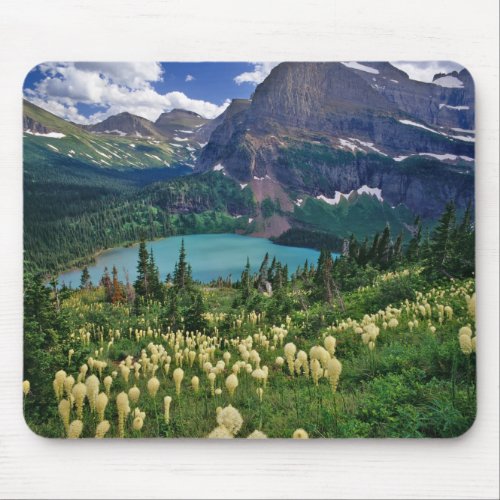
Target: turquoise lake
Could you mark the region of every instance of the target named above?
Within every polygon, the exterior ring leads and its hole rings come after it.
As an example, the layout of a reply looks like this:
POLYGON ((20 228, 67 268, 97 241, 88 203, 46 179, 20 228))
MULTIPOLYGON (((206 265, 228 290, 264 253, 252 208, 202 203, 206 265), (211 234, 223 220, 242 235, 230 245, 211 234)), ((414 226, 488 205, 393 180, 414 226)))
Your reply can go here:
MULTIPOLYGON (((221 276, 225 278, 231 275, 233 281, 239 280, 248 256, 253 271, 257 271, 267 251, 272 261, 273 256, 283 264, 288 264, 290 274, 295 271, 298 266, 302 266, 306 259, 311 263, 316 264, 319 255, 318 251, 312 249, 277 245, 267 239, 251 237, 233 234, 203 234, 199 235, 174 236, 146 243, 148 250, 153 250, 156 263, 160 271, 161 279, 165 280, 167 273, 173 273, 175 263, 178 257, 181 240, 184 239, 188 262, 192 265, 194 279, 206 283, 221 276)), ((127 247, 114 248, 101 253, 96 259, 96 263, 88 267, 92 282, 96 285, 101 279, 105 266, 111 274, 112 267, 116 266, 121 281, 125 281, 125 272, 128 272, 130 282, 135 281, 138 252, 138 245, 127 247)), ((76 288, 80 285, 81 269, 62 273, 59 278, 59 283, 76 288)))

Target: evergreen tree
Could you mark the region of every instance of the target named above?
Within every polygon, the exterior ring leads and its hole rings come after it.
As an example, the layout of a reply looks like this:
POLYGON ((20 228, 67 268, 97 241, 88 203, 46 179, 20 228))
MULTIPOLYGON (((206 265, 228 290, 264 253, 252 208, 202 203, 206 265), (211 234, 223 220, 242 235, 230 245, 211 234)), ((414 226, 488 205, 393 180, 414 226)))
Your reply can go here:
POLYGON ((129 304, 133 304, 135 300, 135 291, 129 280, 129 275, 127 271, 125 271, 125 281, 126 279, 125 287, 126 299, 129 304))
POLYGON ((365 237, 364 241, 363 241, 362 245, 360 245, 358 253, 358 258, 357 260, 359 264, 363 266, 367 264, 369 251, 368 248, 368 238, 365 237))
POLYGON ((206 310, 203 300, 202 294, 199 290, 193 289, 191 293, 191 299, 189 304, 185 312, 184 316, 185 328, 189 331, 202 331, 207 327, 207 323, 204 317, 206 310))
POLYGON ((377 261, 383 268, 387 267, 390 260, 391 248, 391 240, 390 229, 387 224, 378 242, 377 249, 377 261))
POLYGON ((117 303, 124 302, 125 297, 124 296, 123 292, 122 285, 119 281, 118 276, 118 272, 115 266, 113 266, 112 273, 113 278, 112 283, 113 294, 111 298, 111 302, 113 303, 117 303))
POLYGON ((286 286, 288 285, 289 277, 289 273, 288 266, 289 265, 285 264, 282 269, 282 281, 285 287, 286 286))
POLYGON ((449 202, 446 206, 437 226, 433 232, 431 238, 428 259, 428 266, 431 272, 451 277, 450 270, 450 262, 455 247, 454 243, 456 212, 454 202, 449 202))
POLYGON ((174 286, 178 289, 182 289, 186 288, 189 284, 189 270, 188 265, 186 259, 186 254, 184 242, 184 239, 182 239, 179 254, 179 258, 176 264, 174 272, 174 286))
POLYGON ((167 300, 167 311, 166 326, 170 326, 174 330, 181 327, 180 322, 181 316, 179 310, 179 305, 178 294, 175 287, 169 289, 167 300))
POLYGON ((275 269, 271 279, 271 281, 273 292, 282 288, 283 286, 283 280, 282 267, 280 262, 276 263, 274 259, 273 260, 275 269))
POLYGON ((391 261, 393 261, 400 262, 402 258, 402 249, 403 237, 402 233, 400 233, 397 238, 392 250, 392 254, 391 261))
POLYGON ((24 332, 23 365, 24 378, 29 380, 31 384, 31 392, 35 397, 26 399, 26 405, 35 405, 30 407, 30 414, 44 414, 47 410, 47 402, 53 398, 52 386, 46 382, 41 373, 53 373, 59 369, 67 363, 67 351, 70 347, 69 342, 69 334, 67 324, 63 321, 63 316, 58 313, 54 296, 51 291, 44 283, 44 278, 40 275, 35 275, 25 270, 24 277, 24 332))
POLYGON ((350 258, 357 261, 359 257, 359 247, 358 243, 353 234, 351 234, 351 236, 349 240, 348 250, 348 254, 350 258))
POLYGON ((274 256, 270 267, 267 274, 267 280, 270 282, 272 282, 275 276, 276 266, 276 257, 274 256))
POLYGON ((101 279, 101 284, 104 288, 105 292, 105 298, 106 302, 111 302, 113 295, 113 289, 112 282, 109 273, 107 266, 106 268, 105 266, 103 275, 101 279))
POLYGON ((90 280, 90 276, 87 265, 86 267, 85 265, 82 271, 80 282, 80 288, 83 289, 87 289, 91 287, 92 285, 90 280))
POLYGON ((314 281, 317 287, 317 292, 319 295, 325 302, 332 303, 334 292, 334 287, 332 271, 333 269, 333 260, 330 251, 325 249, 322 249, 319 256, 317 268, 314 281))
POLYGON ((150 297, 156 300, 163 301, 163 288, 160 279, 159 272, 154 259, 153 250, 151 247, 149 254, 147 269, 147 281, 149 285, 149 293, 150 297))
POLYGON ((373 240, 372 245, 368 253, 368 261, 374 264, 377 262, 378 258, 378 250, 379 240, 380 236, 379 233, 376 233, 373 240))
POLYGON ((448 263, 448 272, 455 277, 469 277, 473 275, 475 268, 475 236, 474 225, 472 222, 472 209, 470 203, 464 213, 462 219, 453 232, 452 248, 448 263))
POLYGON ((417 261, 420 255, 420 248, 422 236, 422 226, 420 216, 417 216, 414 222, 415 229, 413 232, 413 236, 408 245, 407 254, 406 252, 406 257, 409 262, 413 262, 417 261))
POLYGON ((260 292, 266 291, 266 284, 268 273, 269 258, 269 254, 266 252, 258 272, 258 278, 257 285, 260 292))
POLYGON ((136 294, 136 300, 140 298, 146 299, 149 295, 148 271, 149 261, 149 255, 146 246, 145 240, 142 239, 139 246, 138 256, 137 271, 137 275, 136 279, 134 283, 134 287, 136 294))
POLYGON ((241 276, 241 290, 242 298, 245 302, 250 296, 252 291, 251 275, 251 271, 250 264, 248 256, 247 258, 246 264, 241 276))

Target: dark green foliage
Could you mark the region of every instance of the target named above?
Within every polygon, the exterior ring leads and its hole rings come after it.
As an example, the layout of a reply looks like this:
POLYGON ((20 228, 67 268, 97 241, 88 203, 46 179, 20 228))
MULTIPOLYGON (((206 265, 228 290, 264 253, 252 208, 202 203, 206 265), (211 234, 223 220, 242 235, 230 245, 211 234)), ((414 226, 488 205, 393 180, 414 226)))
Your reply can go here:
POLYGON ((293 217, 298 225, 306 226, 310 230, 331 234, 343 239, 354 235, 356 239, 362 241, 365 237, 372 238, 376 232, 383 232, 384 228, 389 225, 393 233, 402 232, 405 239, 410 235, 406 226, 412 223, 414 216, 409 209, 402 204, 393 209, 387 202, 381 202, 376 198, 367 194, 359 195, 355 194, 348 201, 343 197, 337 205, 330 205, 318 199, 308 198, 301 207, 295 207, 293 217))
POLYGON ((267 289, 269 269, 269 255, 266 251, 266 253, 260 266, 256 279, 256 285, 259 291, 262 292, 266 291, 267 289))
POLYGON ((207 325, 207 321, 204 318, 204 314, 206 309, 201 292, 193 287, 190 294, 189 302, 184 312, 184 327, 189 331, 204 331, 207 325))
POLYGON ((471 205, 467 208, 460 222, 456 222, 456 209, 454 204, 450 201, 441 217, 422 253, 425 260, 425 272, 434 279, 446 278, 464 278, 472 275, 474 271, 475 261, 474 249, 475 239, 475 232, 472 218, 471 205))
POLYGON ((333 252, 340 252, 342 249, 343 240, 335 235, 329 233, 299 228, 290 228, 279 236, 270 239, 275 243, 282 245, 320 249, 325 248, 333 252))
POLYGON ((336 285, 333 279, 333 260, 330 251, 323 249, 320 253, 318 264, 314 280, 316 287, 315 293, 318 298, 330 304, 332 303, 336 290, 336 285))
POLYGON ((262 201, 261 206, 261 211, 262 215, 264 218, 268 218, 275 214, 275 213, 279 213, 281 212, 281 208, 280 204, 279 199, 274 200, 274 201, 270 198, 266 198, 262 201))
POLYGON ((25 253, 31 267, 42 272, 62 270, 72 266, 79 266, 90 261, 97 251, 137 241, 142 238, 151 239, 177 234, 228 232, 248 229, 244 218, 234 219, 231 214, 253 215, 254 203, 250 190, 241 190, 237 183, 215 172, 172 179, 168 182, 154 182, 161 178, 163 170, 155 169, 142 172, 105 171, 70 161, 52 170, 49 166, 42 177, 33 164, 27 164, 24 182, 25 253))
POLYGON ((44 413, 48 402, 56 400, 51 385, 44 384, 42 374, 53 373, 66 365, 66 354, 69 348, 69 342, 68 327, 64 316, 58 312, 58 308, 50 289, 44 285, 42 277, 26 271, 24 277, 24 378, 30 380, 32 396, 28 401, 28 408, 24 409, 32 414, 39 415, 44 413))
POLYGON ((415 262, 419 259, 421 248, 422 230, 422 226, 421 222, 420 217, 417 216, 414 222, 414 226, 413 235, 408 245, 406 256, 407 261, 411 262, 415 262))
POLYGON ((134 286, 135 292, 135 299, 137 304, 151 300, 163 300, 164 294, 163 286, 160 280, 159 271, 155 262, 152 250, 148 253, 146 246, 145 241, 141 240, 138 253, 137 276, 134 286))
POLYGON ((90 276, 87 265, 86 267, 85 265, 82 271, 80 282, 80 286, 82 289, 87 288, 89 288, 92 284, 90 280, 90 276))
POLYGON ((174 274, 173 281, 174 287, 178 290, 182 290, 191 286, 192 282, 191 269, 186 260, 186 255, 184 243, 184 240, 182 240, 179 255, 179 259, 176 264, 174 274))
POLYGON ((251 271, 249 259, 247 256, 247 261, 244 269, 241 276, 240 284, 242 300, 247 301, 251 294, 253 286, 253 280, 251 276, 251 271))

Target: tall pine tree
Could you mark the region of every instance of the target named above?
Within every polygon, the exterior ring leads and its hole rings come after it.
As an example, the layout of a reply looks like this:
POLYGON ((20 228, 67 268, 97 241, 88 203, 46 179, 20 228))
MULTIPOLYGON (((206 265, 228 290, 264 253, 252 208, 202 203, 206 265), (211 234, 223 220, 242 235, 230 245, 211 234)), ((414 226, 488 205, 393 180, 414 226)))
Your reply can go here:
POLYGON ((149 256, 144 238, 140 243, 139 247, 137 269, 137 275, 136 279, 134 283, 134 287, 136 295, 136 301, 140 298, 144 299, 148 297, 149 293, 148 272, 149 260, 149 256))
POLYGON ((430 244, 427 262, 428 262, 428 268, 435 274, 452 277, 450 267, 452 255, 455 250, 454 240, 455 232, 456 211, 454 203, 452 201, 447 204, 438 224, 432 234, 430 244))

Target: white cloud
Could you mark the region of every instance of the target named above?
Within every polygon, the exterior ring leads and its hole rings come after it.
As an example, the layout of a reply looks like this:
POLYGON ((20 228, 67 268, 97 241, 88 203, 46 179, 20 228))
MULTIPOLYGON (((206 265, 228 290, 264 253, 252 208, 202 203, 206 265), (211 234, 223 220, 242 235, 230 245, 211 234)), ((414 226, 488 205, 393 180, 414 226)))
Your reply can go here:
POLYGON ((159 63, 155 62, 145 62, 126 63, 128 62, 110 63, 78 62, 73 64, 77 69, 93 73, 97 73, 117 84, 126 86, 130 88, 141 88, 149 85, 149 82, 156 82, 162 80, 163 69, 159 63))
POLYGON ((190 98, 182 92, 175 91, 162 94, 153 89, 152 82, 161 81, 163 70, 159 63, 50 63, 39 66, 45 77, 32 88, 26 91, 24 96, 32 102, 63 118, 79 123, 95 123, 115 114, 126 111, 154 121, 162 113, 175 108, 181 108, 195 112, 207 118, 214 118, 224 111, 229 104, 229 100, 220 105, 206 101, 190 98), (91 105, 103 108, 87 117, 78 112, 77 104, 91 105))
POLYGON ((408 74, 411 79, 426 82, 431 82, 435 74, 440 73, 448 73, 454 71, 459 71, 464 68, 460 65, 451 61, 423 61, 419 62, 409 61, 398 61, 394 62, 391 62, 392 65, 408 74))
POLYGON ((239 85, 243 83, 248 83, 256 85, 262 82, 269 74, 273 68, 279 64, 275 62, 260 62, 254 64, 254 68, 253 71, 247 72, 237 75, 234 79, 235 83, 239 85))
POLYGON ((195 80, 195 77, 193 75, 189 74, 187 74, 185 78, 185 82, 189 82, 195 80))

